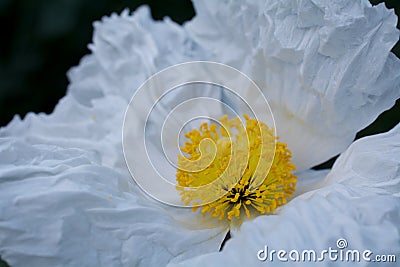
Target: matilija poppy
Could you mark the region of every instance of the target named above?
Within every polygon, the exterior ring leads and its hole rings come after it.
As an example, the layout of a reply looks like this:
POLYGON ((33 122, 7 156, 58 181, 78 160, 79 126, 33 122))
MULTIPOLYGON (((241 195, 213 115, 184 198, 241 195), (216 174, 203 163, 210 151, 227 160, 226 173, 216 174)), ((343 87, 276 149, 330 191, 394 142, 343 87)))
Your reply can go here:
MULTIPOLYGON (((29 114, 22 120, 17 116, 5 127, 0 130, 0 256, 13 266, 158 266, 232 265, 281 264, 278 258, 270 262, 260 261, 272 250, 322 250, 337 247, 337 240, 345 241, 350 249, 370 250, 373 255, 399 255, 400 126, 387 133, 362 139, 351 144, 356 132, 368 125, 382 112, 391 107, 400 95, 399 60, 389 51, 398 39, 395 15, 381 4, 373 7, 366 1, 258 1, 206 2, 199 1, 195 3, 196 17, 182 27, 167 19, 162 22, 152 21, 147 8, 140 8, 132 15, 127 11, 96 22, 91 55, 84 57, 79 66, 70 70, 68 92, 51 115, 29 114), (233 229, 223 249, 219 250, 229 228, 202 222, 200 215, 188 209, 170 207, 148 197, 133 183, 125 164, 122 150, 121 133, 125 109, 134 91, 147 77, 166 67, 191 60, 211 60, 231 65, 248 75, 260 86, 269 102, 275 117, 277 134, 292 152, 291 160, 296 167, 297 187, 294 198, 271 214, 243 222, 239 229, 233 229), (310 168, 342 152, 331 170, 315 171, 310 168)), ((337 258, 335 263, 339 265, 348 263, 337 258)), ((375 264, 362 259, 360 265, 375 264)), ((319 264, 335 264, 327 259, 319 264)), ((300 262, 308 266, 311 262, 300 262)))

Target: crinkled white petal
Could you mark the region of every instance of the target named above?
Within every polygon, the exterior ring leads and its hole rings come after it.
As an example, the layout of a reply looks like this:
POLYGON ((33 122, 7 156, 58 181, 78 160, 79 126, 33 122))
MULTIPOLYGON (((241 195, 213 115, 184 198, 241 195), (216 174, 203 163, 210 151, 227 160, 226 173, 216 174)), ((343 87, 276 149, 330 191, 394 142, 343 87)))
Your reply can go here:
POLYGON ((368 1, 332 1, 328 0, 314 1, 290 0, 278 1, 195 1, 197 16, 184 27, 204 49, 211 52, 210 59, 219 61, 237 68, 251 77, 263 90, 271 106, 275 119, 278 134, 293 152, 293 160, 299 170, 304 170, 318 164, 343 151, 354 139, 356 132, 370 124, 383 111, 391 107, 400 95, 400 75, 399 71, 400 61, 390 51, 398 39, 399 34, 396 28, 396 17, 393 11, 385 8, 384 4, 372 7, 368 1))
MULTIPOLYGON (((258 260, 257 253, 266 246, 277 251, 281 249, 288 251, 295 249, 300 251, 314 249, 318 253, 330 247, 337 250, 336 241, 340 238, 347 239, 348 249, 371 250, 374 255, 400 255, 400 213, 399 189, 400 169, 400 123, 396 128, 387 133, 361 139, 353 144, 338 160, 319 188, 315 185, 310 191, 297 197, 279 210, 276 215, 266 216, 261 216, 252 221, 244 223, 240 231, 233 233, 233 238, 228 241, 222 252, 203 255, 171 266, 201 266, 205 264, 212 266, 222 266, 222 264, 232 266, 262 266, 266 265, 279 266, 285 263, 279 261, 276 257, 272 263, 267 259, 266 263, 258 260)), ((324 262, 318 262, 318 266, 347 266, 348 262, 337 260, 335 263, 326 258, 324 262)), ((326 174, 319 171, 311 173, 310 179, 326 174)), ((361 260, 356 266, 366 266, 373 263, 361 260)), ((313 264, 307 261, 299 264, 306 266, 313 264)), ((396 263, 384 263, 388 266, 396 266, 396 263)), ((306 172, 300 175, 307 175, 306 172)))
POLYGON ((156 22, 151 19, 150 10, 146 7, 141 7, 135 13, 132 17, 126 9, 121 15, 113 14, 109 17, 104 17, 101 22, 94 22, 94 30, 93 43, 89 46, 93 54, 83 58, 78 68, 73 68, 69 73, 69 78, 72 83, 68 89, 82 103, 89 104, 94 94, 98 97, 105 95, 116 95, 128 102, 136 89, 149 77, 159 71, 172 65, 196 59, 204 59, 204 51, 192 41, 182 27, 167 18, 162 22, 156 22), (85 96, 89 93, 90 97, 85 96))
POLYGON ((199 224, 196 215, 187 209, 178 209, 163 205, 148 197, 133 184, 123 158, 121 138, 124 113, 131 96, 144 80, 165 66, 190 60, 196 48, 191 46, 184 31, 171 21, 153 22, 147 8, 142 8, 132 17, 125 11, 119 16, 113 15, 99 23, 95 23, 94 44, 90 46, 93 53, 83 58, 80 65, 69 72, 70 84, 67 95, 61 100, 52 114, 28 114, 22 121, 17 115, 10 124, 0 130, 0 255, 12 266, 74 266, 164 266, 171 261, 175 261, 218 250, 227 230, 211 225, 199 224))
POLYGON ((183 221, 173 214, 188 213, 192 215, 190 210, 174 210, 169 207, 165 207, 146 198, 135 188, 131 188, 128 193, 121 190, 119 181, 124 182, 125 177, 110 168, 102 166, 90 152, 77 148, 63 148, 52 145, 40 144, 33 145, 13 138, 3 138, 0 145, 1 155, 1 166, 0 170, 1 184, 0 255, 12 266, 57 266, 164 266, 171 261, 176 261, 218 249, 225 235, 224 231, 218 228, 200 227, 187 221, 183 221))

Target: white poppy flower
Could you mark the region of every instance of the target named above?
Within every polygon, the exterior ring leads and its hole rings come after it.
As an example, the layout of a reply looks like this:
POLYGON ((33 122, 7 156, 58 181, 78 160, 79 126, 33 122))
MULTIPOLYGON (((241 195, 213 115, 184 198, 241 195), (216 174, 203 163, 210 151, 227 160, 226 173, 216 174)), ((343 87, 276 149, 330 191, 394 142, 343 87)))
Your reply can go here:
POLYGON ((369 249, 375 253, 400 255, 399 200, 400 193, 399 156, 400 126, 385 134, 365 138, 355 142, 349 147, 357 132, 369 124, 382 112, 391 107, 400 95, 400 61, 389 51, 398 39, 395 15, 381 4, 373 7, 366 1, 322 1, 223 1, 195 1, 196 17, 182 27, 167 19, 162 22, 152 21, 147 8, 140 8, 131 16, 127 10, 119 16, 115 14, 96 23, 91 55, 84 57, 79 66, 69 71, 70 87, 51 115, 28 114, 22 121, 17 115, 10 124, 0 130, 0 255, 12 266, 160 266, 230 265, 234 266, 264 264, 257 259, 257 252, 267 244, 274 249, 323 249, 334 246, 338 238, 346 238, 353 249, 369 249), (134 91, 144 80, 165 67, 192 60, 211 60, 231 65, 248 75, 263 89, 275 116, 277 133, 293 152, 293 161, 298 170, 298 188, 294 199, 278 209, 275 215, 264 216, 245 222, 227 243, 223 250, 218 252, 228 229, 203 223, 191 211, 167 206, 152 200, 131 183, 122 152, 121 133, 125 109, 134 91), (331 171, 314 171, 309 169, 343 151, 331 171))

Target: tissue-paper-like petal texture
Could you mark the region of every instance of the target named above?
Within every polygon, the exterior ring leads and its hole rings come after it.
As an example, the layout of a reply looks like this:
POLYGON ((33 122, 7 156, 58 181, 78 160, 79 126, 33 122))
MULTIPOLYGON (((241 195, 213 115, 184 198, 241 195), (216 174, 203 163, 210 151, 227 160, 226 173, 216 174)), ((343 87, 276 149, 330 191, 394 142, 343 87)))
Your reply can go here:
POLYGON ((271 106, 276 122, 277 131, 282 140, 288 144, 293 153, 293 160, 299 171, 315 166, 344 151, 353 140, 357 132, 371 123, 383 111, 391 107, 400 95, 400 61, 390 51, 398 39, 399 34, 396 28, 396 17, 393 11, 385 8, 384 4, 372 7, 368 0, 346 1, 315 0, 249 1, 198 1, 194 2, 198 14, 185 28, 201 46, 212 53, 211 58, 235 67, 251 77, 263 90, 271 106))

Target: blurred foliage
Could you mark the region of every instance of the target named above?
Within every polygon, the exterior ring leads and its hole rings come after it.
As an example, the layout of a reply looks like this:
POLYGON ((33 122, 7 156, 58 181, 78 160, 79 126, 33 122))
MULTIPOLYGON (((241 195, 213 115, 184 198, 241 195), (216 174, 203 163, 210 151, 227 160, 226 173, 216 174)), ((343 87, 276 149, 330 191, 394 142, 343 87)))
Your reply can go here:
POLYGON ((1 259, 1 256, 0 259, 0 267, 9 267, 9 266, 6 262, 1 259))

